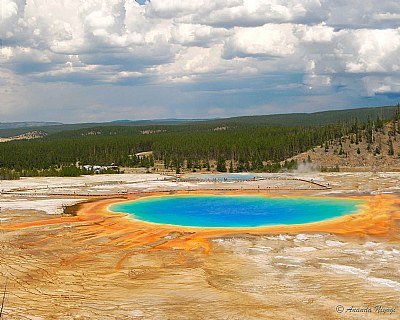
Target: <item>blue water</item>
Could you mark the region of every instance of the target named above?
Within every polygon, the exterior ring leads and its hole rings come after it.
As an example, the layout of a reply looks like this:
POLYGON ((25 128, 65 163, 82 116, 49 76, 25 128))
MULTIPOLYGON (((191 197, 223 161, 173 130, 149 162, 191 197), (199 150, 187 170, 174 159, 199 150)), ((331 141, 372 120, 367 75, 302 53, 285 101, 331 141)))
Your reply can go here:
POLYGON ((260 179, 266 176, 262 174, 250 173, 220 173, 214 174, 211 173, 207 174, 187 174, 182 177, 189 180, 213 180, 222 181, 229 180, 227 181, 254 180, 260 179))
POLYGON ((109 207, 112 211, 132 214, 134 218, 155 223, 199 227, 252 227, 270 225, 281 225, 302 224, 329 219, 356 212, 363 201, 343 199, 295 198, 275 198, 258 196, 214 195, 177 195, 169 196, 147 197, 132 201, 117 203, 109 207))

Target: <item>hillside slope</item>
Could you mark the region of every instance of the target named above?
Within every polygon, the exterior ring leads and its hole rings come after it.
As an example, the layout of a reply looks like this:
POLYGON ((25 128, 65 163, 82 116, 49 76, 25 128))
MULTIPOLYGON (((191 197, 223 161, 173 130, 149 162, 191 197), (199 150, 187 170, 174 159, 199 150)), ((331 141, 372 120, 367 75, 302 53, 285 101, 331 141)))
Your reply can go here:
POLYGON ((332 140, 325 144, 291 158, 300 162, 310 160, 315 167, 319 167, 323 170, 332 171, 340 170, 341 171, 368 171, 372 170, 385 171, 400 171, 400 132, 398 129, 399 124, 397 121, 395 131, 393 131, 393 122, 383 124, 383 128, 373 130, 372 134, 365 129, 361 131, 357 142, 356 134, 349 135, 337 140, 332 140))
POLYGON ((226 124, 233 123, 254 124, 268 126, 300 126, 323 125, 331 124, 341 122, 347 122, 357 118, 360 122, 364 122, 368 120, 368 118, 373 119, 379 117, 382 119, 388 119, 392 117, 398 106, 387 106, 383 107, 375 107, 361 108, 342 110, 333 110, 310 113, 301 113, 279 114, 268 115, 248 116, 237 117, 207 121, 210 123, 222 123, 226 124))

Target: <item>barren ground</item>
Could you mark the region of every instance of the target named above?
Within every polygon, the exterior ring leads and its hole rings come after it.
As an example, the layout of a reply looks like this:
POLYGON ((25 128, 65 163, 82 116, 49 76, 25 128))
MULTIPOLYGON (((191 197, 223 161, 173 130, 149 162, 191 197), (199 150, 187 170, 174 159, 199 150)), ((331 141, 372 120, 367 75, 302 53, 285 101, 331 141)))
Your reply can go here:
POLYGON ((8 281, 2 319, 294 319, 398 319, 400 311, 400 240, 399 235, 400 173, 305 173, 300 175, 272 175, 273 179, 233 183, 213 182, 178 182, 162 175, 110 175, 75 178, 29 178, 18 181, 2 181, 0 185, 1 194, 0 231, 0 287, 8 281), (76 216, 61 216, 62 206, 85 200, 119 196, 125 197, 126 193, 177 190, 189 192, 208 189, 217 190, 236 189, 269 194, 300 194, 323 196, 352 196, 369 197, 371 205, 370 212, 362 218, 353 217, 336 223, 335 228, 275 228, 240 232, 199 232, 178 227, 162 228, 133 222, 126 217, 114 214, 98 214, 97 208, 91 217, 82 212, 76 216), (355 308, 370 308, 371 312, 354 312, 355 308), (332 188, 327 189, 311 183, 316 182, 332 188), (397 308, 392 313, 384 308, 397 308))

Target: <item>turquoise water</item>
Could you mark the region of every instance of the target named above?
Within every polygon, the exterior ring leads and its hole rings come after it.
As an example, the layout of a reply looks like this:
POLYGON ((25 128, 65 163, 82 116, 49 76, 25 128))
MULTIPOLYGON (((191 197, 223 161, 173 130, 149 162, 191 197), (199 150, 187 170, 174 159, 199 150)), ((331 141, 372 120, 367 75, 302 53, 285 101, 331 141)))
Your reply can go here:
POLYGON ((214 195, 179 195, 171 196, 147 197, 132 201, 113 204, 109 209, 115 212, 122 212, 131 214, 137 219, 155 223, 199 227, 251 227, 271 225, 282 225, 301 224, 320 221, 337 217, 356 212, 363 201, 343 199, 295 198, 274 198, 258 196, 214 195))
POLYGON ((227 181, 225 180, 231 181, 252 180, 260 179, 266 176, 262 174, 250 173, 223 173, 213 174, 209 173, 211 174, 187 174, 182 177, 189 180, 208 180, 227 181))

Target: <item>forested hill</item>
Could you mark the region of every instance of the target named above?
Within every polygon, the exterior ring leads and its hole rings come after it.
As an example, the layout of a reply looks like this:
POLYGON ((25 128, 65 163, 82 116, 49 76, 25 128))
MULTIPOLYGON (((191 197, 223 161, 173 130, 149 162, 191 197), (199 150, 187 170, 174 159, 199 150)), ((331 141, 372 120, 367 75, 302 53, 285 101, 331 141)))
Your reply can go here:
MULTIPOLYGON (((384 131, 385 120, 391 122, 388 143, 393 146, 390 150, 397 150, 395 136, 400 133, 400 106, 388 108, 360 109, 303 114, 230 118, 180 124, 163 124, 148 126, 129 126, 115 125, 89 127, 52 133, 39 139, 12 141, 0 143, 0 179, 22 175, 26 176, 39 175, 76 175, 84 172, 85 165, 132 167, 145 167, 150 170, 171 169, 179 173, 181 169, 189 170, 210 169, 215 164, 218 171, 243 171, 261 171, 274 172, 280 170, 282 161, 316 147, 326 145, 330 141, 339 141, 344 137, 352 137, 358 144, 363 139, 362 135, 370 138, 369 149, 382 150, 382 146, 373 144, 374 137, 384 131), (146 156, 138 156, 145 151, 146 156)), ((396 152, 391 152, 391 157, 397 157, 396 152)))
POLYGON ((63 123, 55 122, 44 122, 31 121, 27 122, 0 122, 0 129, 7 129, 24 128, 28 128, 39 127, 56 125, 60 125, 63 123))
POLYGON ((92 123, 58 124, 47 125, 23 126, 13 126, 10 122, 10 124, 6 129, 6 123, 3 123, 3 128, 0 127, 0 137, 9 137, 18 135, 26 133, 33 130, 44 132, 48 134, 58 133, 58 132, 84 129, 102 126, 123 127, 138 127, 158 125, 166 125, 171 126, 175 125, 188 124, 205 121, 206 120, 200 119, 164 119, 160 120, 139 120, 135 121, 127 120, 120 120, 108 122, 100 123, 92 123))
POLYGON ((234 123, 259 124, 267 126, 300 126, 323 125, 332 124, 340 122, 347 122, 356 119, 361 122, 365 122, 369 119, 375 119, 379 117, 382 119, 390 119, 398 106, 386 106, 384 107, 376 107, 362 108, 343 110, 334 110, 311 113, 302 113, 280 114, 269 115, 249 116, 236 117, 224 119, 212 120, 208 123, 217 123, 221 122, 229 124, 230 123, 234 123))
MULTIPOLYGON (((374 107, 343 110, 336 110, 311 113, 298 113, 267 115, 247 116, 217 119, 172 119, 150 120, 140 120, 136 121, 124 120, 101 123, 54 124, 41 126, 35 123, 34 130, 41 131, 50 134, 67 131, 98 127, 101 126, 141 127, 148 126, 164 126, 201 125, 220 126, 233 125, 249 125, 275 127, 302 126, 310 126, 332 124, 339 122, 348 121, 356 118, 363 123, 369 118, 374 119, 378 116, 382 119, 390 118, 393 114, 396 108, 395 106, 386 106, 384 107, 374 107)), ((32 126, 26 125, 22 127, 9 126, 6 130, 0 127, 0 137, 8 137, 22 134, 33 130, 32 126)))

